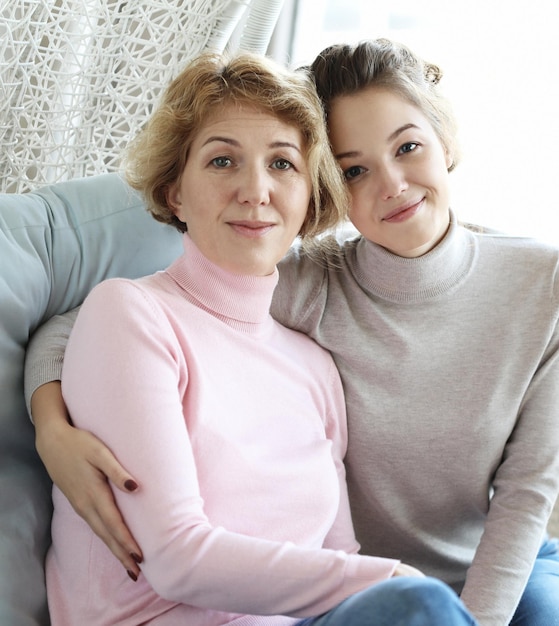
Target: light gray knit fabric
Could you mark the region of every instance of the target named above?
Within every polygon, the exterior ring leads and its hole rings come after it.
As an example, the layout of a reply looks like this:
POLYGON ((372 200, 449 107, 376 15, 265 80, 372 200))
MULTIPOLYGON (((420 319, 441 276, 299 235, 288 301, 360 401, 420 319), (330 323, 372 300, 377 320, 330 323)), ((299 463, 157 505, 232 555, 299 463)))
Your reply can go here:
POLYGON ((296 252, 280 268, 280 283, 273 313, 282 322, 310 334, 333 354, 344 383, 349 423, 348 477, 357 535, 365 553, 396 557, 452 584, 484 626, 504 626, 508 624, 527 580, 557 494, 559 478, 559 336, 556 326, 559 313, 558 251, 530 240, 472 233, 453 222, 445 240, 427 255, 416 259, 401 258, 361 238, 347 242, 338 258, 331 254, 332 265, 326 270, 296 252))

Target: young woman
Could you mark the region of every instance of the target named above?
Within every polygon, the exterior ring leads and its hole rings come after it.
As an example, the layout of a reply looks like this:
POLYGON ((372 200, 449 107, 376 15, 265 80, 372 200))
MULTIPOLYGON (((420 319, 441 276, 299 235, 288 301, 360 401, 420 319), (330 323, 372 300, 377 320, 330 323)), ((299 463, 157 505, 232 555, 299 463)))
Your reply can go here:
MULTIPOLYGON (((449 173, 458 163, 454 118, 438 90, 439 68, 423 62, 407 48, 383 39, 352 46, 332 46, 317 57, 311 68, 326 111, 332 148, 346 178, 351 197, 350 219, 362 235, 339 244, 329 242, 319 263, 302 249, 294 249, 283 262, 271 313, 281 322, 306 333, 333 354, 344 384, 349 425, 349 442, 345 460, 354 525, 364 554, 395 556, 452 585, 483 626, 548 626, 559 623, 559 558, 556 541, 546 538, 546 522, 557 496, 559 479, 559 332, 559 251, 531 240, 477 232, 461 225, 450 207, 449 173)), ((46 466, 80 505, 85 515, 120 556, 137 548, 106 496, 96 505, 84 485, 93 485, 88 460, 121 486, 131 478, 101 446, 67 426, 55 383, 38 390, 37 399, 55 395, 55 402, 38 403, 37 413, 50 419, 38 433, 46 466), (62 452, 81 442, 78 454, 61 464, 62 452), (80 484, 71 484, 69 475, 80 476, 80 484)), ((43 381, 60 377, 55 371, 43 381)))
POLYGON ((124 570, 58 489, 54 489, 53 543, 47 558, 47 589, 52 625, 198 624, 283 625, 299 623, 364 625, 409 623, 424 625, 474 623, 451 589, 396 560, 358 555, 349 511, 343 462, 346 446, 346 418, 340 378, 330 355, 309 339, 274 322, 268 310, 278 278, 276 266, 299 234, 304 239, 336 223, 346 202, 343 180, 330 153, 320 103, 310 81, 247 54, 227 62, 209 53, 190 63, 170 86, 147 127, 130 149, 129 182, 144 193, 153 216, 184 231, 184 254, 166 270, 139 280, 112 279, 96 287, 83 304, 68 345, 63 377, 63 394, 77 426, 98 435, 133 472, 139 486, 135 495, 117 494, 117 501, 143 551, 142 575, 124 570))
POLYGON ((294 254, 284 268, 273 314, 282 322, 304 331, 332 352, 343 379, 348 412, 350 438, 346 464, 356 534, 365 553, 388 555, 397 548, 407 561, 453 586, 482 625, 559 625, 559 556, 556 542, 545 539, 546 524, 557 495, 559 479, 559 331, 559 251, 529 240, 475 233, 461 226, 450 208, 449 173, 457 164, 456 134, 452 114, 438 91, 441 70, 418 59, 409 49, 381 39, 354 47, 338 45, 321 52, 311 67, 325 108, 333 150, 346 178, 351 197, 350 218, 362 235, 332 253, 330 270, 323 270, 302 254, 294 254))

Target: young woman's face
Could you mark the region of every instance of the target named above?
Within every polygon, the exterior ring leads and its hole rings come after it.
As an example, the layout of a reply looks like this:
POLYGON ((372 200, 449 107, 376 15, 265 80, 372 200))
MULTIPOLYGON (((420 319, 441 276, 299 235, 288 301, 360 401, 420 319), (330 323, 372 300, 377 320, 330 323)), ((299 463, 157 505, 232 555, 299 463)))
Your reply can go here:
POLYGON ((330 137, 334 152, 344 172, 351 195, 350 220, 366 238, 403 257, 418 257, 431 250, 443 237, 449 225, 449 202, 448 171, 451 161, 429 121, 420 110, 401 97, 388 90, 374 87, 349 96, 339 97, 333 101, 329 117, 330 137))
POLYGON ((169 191, 168 200, 179 219, 186 222, 189 235, 204 255, 222 268, 237 274, 269 275, 287 251, 300 230, 309 208, 311 185, 307 164, 304 141, 300 131, 271 115, 253 108, 230 105, 211 117, 195 136, 189 151, 188 159, 180 180, 169 191))

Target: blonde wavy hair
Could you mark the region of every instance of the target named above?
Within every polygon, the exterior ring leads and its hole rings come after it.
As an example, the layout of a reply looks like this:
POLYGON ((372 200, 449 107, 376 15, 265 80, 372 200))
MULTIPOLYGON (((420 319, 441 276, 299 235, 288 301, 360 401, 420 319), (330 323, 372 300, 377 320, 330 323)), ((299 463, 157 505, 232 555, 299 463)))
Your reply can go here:
POLYGON ((337 225, 346 217, 348 202, 346 186, 339 167, 332 155, 326 129, 323 110, 312 80, 305 70, 292 71, 264 56, 251 53, 242 53, 230 58, 222 54, 207 52, 194 59, 170 84, 146 126, 130 144, 125 159, 125 174, 130 185, 142 193, 154 218, 159 221, 173 225, 183 233, 188 227, 176 217, 167 199, 169 189, 179 181, 187 161, 192 140, 211 114, 232 103, 256 108, 300 130, 303 136, 312 189, 308 213, 298 235, 309 238, 337 225))

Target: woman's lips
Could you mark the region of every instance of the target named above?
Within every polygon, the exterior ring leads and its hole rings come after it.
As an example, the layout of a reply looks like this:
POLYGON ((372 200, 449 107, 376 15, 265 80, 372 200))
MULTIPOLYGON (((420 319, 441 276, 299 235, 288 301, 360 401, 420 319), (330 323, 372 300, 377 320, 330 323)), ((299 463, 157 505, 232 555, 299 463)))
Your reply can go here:
POLYGON ((393 223, 398 223, 407 220, 413 216, 422 208, 425 198, 423 198, 420 200, 397 208, 386 215, 383 219, 383 221, 393 223))
POLYGON ((266 222, 238 221, 231 221, 233 222, 228 222, 235 232, 247 237, 256 238, 263 236, 272 230, 274 226, 274 224, 266 222))

